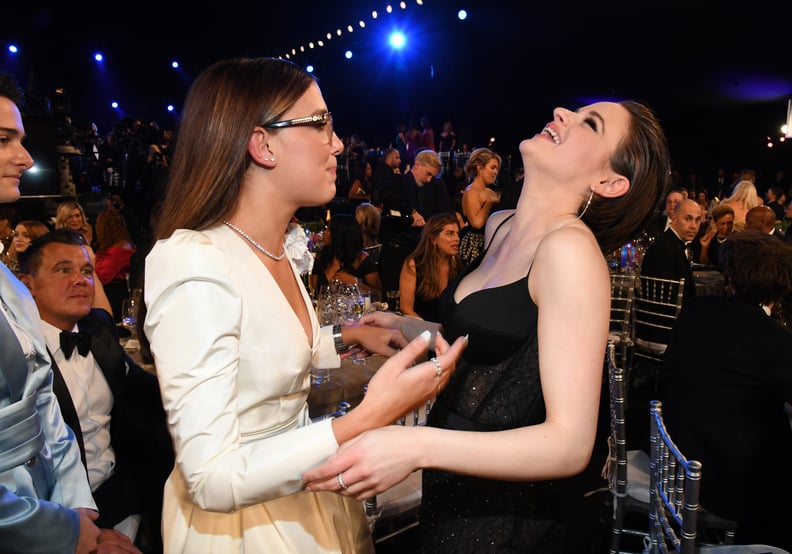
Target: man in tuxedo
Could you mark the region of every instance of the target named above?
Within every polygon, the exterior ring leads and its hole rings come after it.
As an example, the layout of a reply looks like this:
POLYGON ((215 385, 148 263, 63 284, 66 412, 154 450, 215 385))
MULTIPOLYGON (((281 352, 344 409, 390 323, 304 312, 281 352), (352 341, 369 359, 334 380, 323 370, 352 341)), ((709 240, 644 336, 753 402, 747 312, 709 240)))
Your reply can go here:
POLYGON ((655 216, 646 227, 645 232, 653 239, 655 239, 664 233, 670 226, 677 203, 686 197, 680 189, 674 189, 669 192, 666 198, 664 211, 655 215, 655 216))
MULTIPOLYGON (((25 287, 4 265, 0 264, 0 392, 0 553, 41 552, 87 554, 97 550, 100 531, 93 522, 98 516, 74 434, 63 421, 56 397, 52 393, 53 374, 34 301, 25 287)), ((20 197, 19 185, 23 172, 33 167, 33 160, 22 144, 25 134, 20 111, 23 95, 16 81, 8 75, 0 74, 0 133, 3 139, 0 149, 0 203, 15 202, 20 197)))
MULTIPOLYGON (((120 344, 116 328, 110 315, 104 310, 91 308, 95 292, 93 267, 83 236, 70 230, 60 228, 34 240, 20 258, 20 278, 29 289, 37 305, 54 374, 53 387, 66 422, 75 432, 94 498, 101 514, 96 522, 103 530, 102 543, 106 537, 125 542, 120 533, 136 539, 136 543, 147 552, 160 552, 162 548, 160 532, 162 491, 166 478, 173 466, 173 449, 167 429, 156 377, 146 372, 129 358, 120 344)), ((129 552, 140 552, 129 543, 123 550, 129 552)))
POLYGON ((774 211, 769 207, 765 205, 760 205, 751 209, 746 213, 745 230, 756 230, 782 241, 785 240, 781 234, 776 232, 775 223, 776 217, 774 211))
POLYGON ((437 153, 431 150, 423 150, 416 154, 414 166, 402 176, 401 182, 394 182, 382 189, 380 198, 383 204, 380 235, 383 245, 379 262, 380 277, 385 291, 398 289, 401 267, 404 260, 418 244, 422 228, 429 217, 442 212, 454 212, 445 183, 438 177, 442 168, 442 163, 437 153))
POLYGON ((395 148, 389 148, 384 151, 382 157, 373 174, 372 179, 373 186, 372 197, 372 204, 379 207, 382 205, 381 190, 392 187, 393 185, 400 186, 401 182, 400 168, 401 162, 401 156, 399 150, 395 148))
POLYGON ((641 274, 653 277, 676 280, 685 277, 684 294, 685 298, 693 296, 695 292, 695 286, 691 264, 694 261, 692 243, 698 233, 702 218, 702 208, 695 200, 683 199, 677 203, 672 217, 671 226, 652 243, 647 250, 642 262, 641 274))

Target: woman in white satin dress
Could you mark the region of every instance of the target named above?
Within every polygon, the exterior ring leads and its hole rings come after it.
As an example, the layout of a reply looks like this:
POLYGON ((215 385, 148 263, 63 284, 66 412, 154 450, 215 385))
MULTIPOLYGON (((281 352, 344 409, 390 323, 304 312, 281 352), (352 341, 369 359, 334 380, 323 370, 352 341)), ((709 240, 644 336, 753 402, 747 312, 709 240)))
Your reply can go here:
MULTIPOLYGON (((437 363, 410 364, 429 347, 426 335, 408 344, 399 331, 368 326, 320 327, 296 268, 284 251, 284 237, 297 208, 322 205, 335 197, 336 159, 343 145, 332 129, 332 119, 314 77, 288 61, 259 58, 220 61, 201 73, 189 91, 171 167, 169 182, 156 227, 157 242, 146 259, 145 300, 147 311, 144 330, 153 354, 176 451, 176 465, 164 489, 163 534, 165 552, 292 552, 297 553, 374 552, 361 503, 332 493, 304 491, 303 473, 336 452, 338 445, 372 428, 390 423, 443 388, 466 341, 462 339, 450 346, 440 337, 436 337, 437 363), (310 366, 338 367, 338 349, 355 342, 370 350, 393 356, 371 381, 364 402, 345 416, 312 424, 307 414, 310 366)), ((338 474, 339 486, 351 486, 338 474)))

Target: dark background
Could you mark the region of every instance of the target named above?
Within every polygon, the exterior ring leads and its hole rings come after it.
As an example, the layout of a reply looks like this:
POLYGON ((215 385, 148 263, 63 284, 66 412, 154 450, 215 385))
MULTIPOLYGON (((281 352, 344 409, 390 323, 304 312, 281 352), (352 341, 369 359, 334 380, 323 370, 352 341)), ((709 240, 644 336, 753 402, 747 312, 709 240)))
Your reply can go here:
POLYGON ((411 0, 388 16, 385 2, 353 0, 343 2, 279 0, 254 3, 227 1, 201 8, 198 4, 118 3, 65 3, 48 6, 22 1, 4 9, 2 69, 14 73, 29 93, 28 113, 48 113, 63 100, 75 123, 95 122, 103 135, 123 116, 158 122, 161 128, 173 128, 192 77, 214 61, 228 57, 281 55, 350 23, 356 30, 294 59, 300 64, 313 63, 340 136, 356 133, 371 146, 388 147, 398 123, 427 115, 439 136, 443 120, 452 120, 462 141, 473 147, 485 145, 495 136, 494 148, 504 154, 515 153, 520 140, 540 131, 557 105, 573 108, 598 99, 632 98, 645 101, 657 111, 669 136, 675 166, 683 176, 694 171, 706 182, 722 167, 730 173, 751 166, 767 176, 783 166, 789 174, 792 145, 777 142, 792 93, 791 2, 610 2, 424 1, 423 7, 411 0), (384 34, 396 27, 408 33, 408 46, 397 55, 387 48, 384 34), (5 50, 6 41, 18 44, 22 51, 12 59, 5 50), (101 68, 90 59, 95 50, 105 53, 101 68), (461 7, 469 12, 468 20, 459 21, 455 15, 461 7), (117 98, 123 111, 114 111, 108 104, 117 98), (180 71, 169 68, 172 58, 181 61, 180 71), (350 61, 342 56, 347 48, 355 53, 350 61), (176 106, 173 114, 164 111, 168 102, 176 106), (362 31, 356 22, 364 18, 368 26, 362 31), (380 13, 378 20, 371 20, 372 9, 380 13), (767 149, 768 136, 776 147, 767 149))

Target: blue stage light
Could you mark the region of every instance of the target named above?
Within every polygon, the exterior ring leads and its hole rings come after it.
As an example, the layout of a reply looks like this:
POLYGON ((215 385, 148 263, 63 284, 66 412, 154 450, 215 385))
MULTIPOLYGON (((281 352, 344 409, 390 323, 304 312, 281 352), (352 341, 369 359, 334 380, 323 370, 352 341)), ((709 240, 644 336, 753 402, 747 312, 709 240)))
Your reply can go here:
POLYGON ((111 107, 114 109, 118 109, 119 107, 119 106, 118 102, 114 101, 112 102, 111 103, 111 107))
POLYGON ((97 53, 94 54, 94 57, 95 61, 100 62, 104 61, 103 60, 103 56, 102 54, 97 52, 97 53))
POLYGON ((308 73, 313 73, 314 71, 314 66, 309 64, 309 65, 305 66, 307 67, 305 68, 308 73))
POLYGON ((351 59, 353 55, 352 51, 348 50, 347 50, 344 55, 346 59, 351 59))
POLYGON ((18 49, 16 45, 12 44, 11 43, 8 47, 8 51, 13 54, 14 54, 18 53, 18 49))
POLYGON ((465 20, 467 17, 467 11, 463 9, 460 9, 457 15, 459 20, 465 20))
POLYGON ((404 47, 406 43, 406 39, 405 35, 401 32, 393 32, 390 36, 389 43, 393 48, 400 49, 404 47))
POLYGON ((171 62, 171 67, 174 69, 178 69, 179 67, 179 63, 175 60, 171 62))

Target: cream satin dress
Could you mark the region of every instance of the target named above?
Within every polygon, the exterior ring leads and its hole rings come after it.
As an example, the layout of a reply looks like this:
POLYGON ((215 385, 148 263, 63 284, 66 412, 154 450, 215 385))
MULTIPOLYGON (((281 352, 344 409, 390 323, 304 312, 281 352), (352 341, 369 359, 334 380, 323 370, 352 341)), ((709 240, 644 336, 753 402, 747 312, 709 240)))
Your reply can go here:
MULTIPOLYGON (((338 446, 329 420, 312 425, 307 411, 310 366, 338 367, 340 361, 335 351, 330 328, 320 328, 306 292, 302 293, 312 319, 312 347, 300 323, 272 277, 244 240, 222 224, 202 232, 179 230, 168 239, 157 242, 145 261, 146 334, 149 338, 176 453, 176 465, 164 488, 163 537, 167 553, 251 552, 284 553, 373 553, 373 545, 361 502, 325 492, 315 493, 302 491, 301 474, 335 452, 338 446)), ((294 279, 301 280, 293 264, 294 279)))

